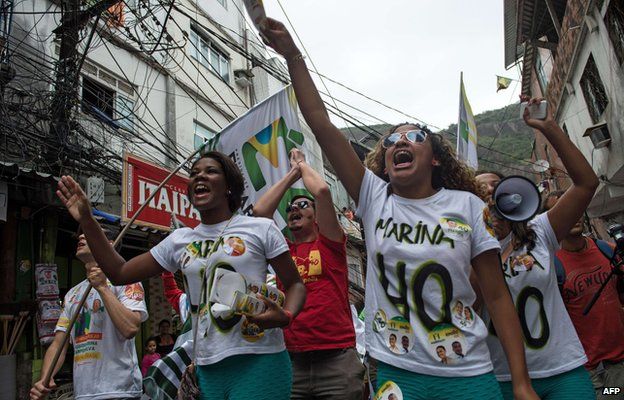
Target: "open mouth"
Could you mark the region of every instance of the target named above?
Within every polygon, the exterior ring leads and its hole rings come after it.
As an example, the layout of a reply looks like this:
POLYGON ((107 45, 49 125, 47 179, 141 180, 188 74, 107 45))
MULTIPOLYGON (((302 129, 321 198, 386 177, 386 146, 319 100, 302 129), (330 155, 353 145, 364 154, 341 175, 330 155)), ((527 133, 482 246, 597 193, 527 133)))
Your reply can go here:
POLYGON ((201 183, 200 183, 196 185, 193 190, 195 195, 201 195, 209 193, 210 191, 207 186, 201 183))
POLYGON ((393 163, 395 167, 405 167, 410 165, 414 159, 413 155, 408 151, 406 150, 398 150, 394 152, 393 157, 393 163))
POLYGON ((77 245, 77 250, 78 250, 86 246, 86 243, 82 241, 79 241, 77 245))
POLYGON ((298 221, 302 219, 302 216, 300 214, 294 213, 296 214, 293 214, 288 218, 289 222, 293 222, 298 221))

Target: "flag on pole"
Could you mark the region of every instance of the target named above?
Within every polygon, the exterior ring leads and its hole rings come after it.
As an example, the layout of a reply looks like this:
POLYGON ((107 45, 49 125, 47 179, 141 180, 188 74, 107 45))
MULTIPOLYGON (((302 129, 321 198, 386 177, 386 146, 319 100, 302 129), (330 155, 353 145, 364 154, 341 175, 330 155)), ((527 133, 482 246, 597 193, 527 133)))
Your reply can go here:
POLYGON ((457 155, 458 159, 465 161, 467 165, 474 169, 478 169, 477 150, 477 130, 470 104, 469 103, 466 94, 463 81, 463 73, 460 74, 460 94, 459 117, 457 128, 457 155))
MULTIPOLYGON (((243 213, 248 213, 252 208, 254 203, 270 188, 290 171, 289 151, 296 147, 302 149, 310 161, 313 151, 313 143, 304 136, 299 121, 297 103, 293 87, 289 85, 277 93, 252 108, 243 116, 230 124, 208 142, 207 149, 219 151, 230 156, 242 172, 245 182, 242 209, 243 213)), ((279 204, 274 217, 276 224, 282 229, 286 227, 287 214, 285 210, 293 197, 304 194, 309 195, 301 183, 299 182, 289 188, 279 204)))
POLYGON ((500 76, 497 75, 497 92, 501 90, 506 89, 509 87, 513 79, 500 76))

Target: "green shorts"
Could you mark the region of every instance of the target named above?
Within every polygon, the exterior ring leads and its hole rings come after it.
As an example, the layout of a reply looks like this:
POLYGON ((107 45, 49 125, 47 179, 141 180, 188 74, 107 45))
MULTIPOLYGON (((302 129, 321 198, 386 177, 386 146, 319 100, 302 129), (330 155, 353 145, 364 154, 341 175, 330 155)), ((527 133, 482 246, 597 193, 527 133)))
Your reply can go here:
POLYGON ((388 398, 391 392, 396 391, 396 387, 400 390, 403 399, 418 400, 432 399, 439 400, 473 399, 486 400, 499 400, 503 398, 498 384, 492 372, 480 375, 467 377, 441 377, 421 374, 398 368, 382 362, 378 362, 377 379, 377 389, 379 394, 386 390, 384 398, 388 398))
POLYGON ((201 400, 290 400, 292 381, 292 371, 290 358, 287 351, 270 354, 250 354, 231 356, 214 364, 201 366, 196 368, 201 400))
MULTIPOLYGON (((533 388, 541 400, 594 400, 596 396, 589 374, 582 365, 570 371, 545 378, 530 379, 533 388)), ((504 400, 514 400, 512 382, 506 382, 499 382, 503 394, 504 400)))

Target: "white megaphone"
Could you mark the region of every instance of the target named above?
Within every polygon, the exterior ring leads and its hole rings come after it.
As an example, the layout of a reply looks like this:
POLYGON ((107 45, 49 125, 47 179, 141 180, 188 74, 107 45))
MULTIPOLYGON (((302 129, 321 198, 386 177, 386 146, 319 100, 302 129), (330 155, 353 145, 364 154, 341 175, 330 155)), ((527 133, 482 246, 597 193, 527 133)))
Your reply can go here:
POLYGON ((532 218, 539 210, 541 201, 538 189, 534 183, 525 177, 519 176, 510 176, 500 181, 493 194, 493 198, 496 209, 503 218, 513 222, 523 222, 532 218))

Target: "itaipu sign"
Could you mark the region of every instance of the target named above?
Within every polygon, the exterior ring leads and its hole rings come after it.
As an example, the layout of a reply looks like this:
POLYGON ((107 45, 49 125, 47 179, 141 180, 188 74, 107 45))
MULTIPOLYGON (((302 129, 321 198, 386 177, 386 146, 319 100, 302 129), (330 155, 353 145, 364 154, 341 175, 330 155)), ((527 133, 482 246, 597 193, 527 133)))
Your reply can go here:
MULTIPOLYGON (((189 227, 196 227, 200 222, 200 215, 191 204, 187 196, 188 177, 181 174, 176 174, 163 186, 136 219, 134 223, 163 230, 171 230, 172 214, 182 223, 189 227)), ((166 169, 158 166, 132 154, 124 153, 122 193, 122 221, 129 221, 159 185, 171 172, 166 169)))

